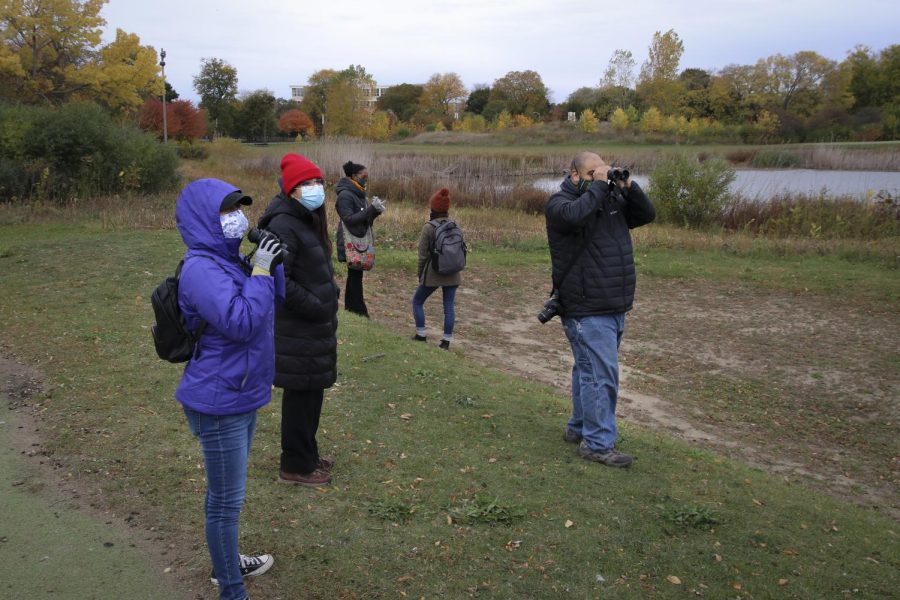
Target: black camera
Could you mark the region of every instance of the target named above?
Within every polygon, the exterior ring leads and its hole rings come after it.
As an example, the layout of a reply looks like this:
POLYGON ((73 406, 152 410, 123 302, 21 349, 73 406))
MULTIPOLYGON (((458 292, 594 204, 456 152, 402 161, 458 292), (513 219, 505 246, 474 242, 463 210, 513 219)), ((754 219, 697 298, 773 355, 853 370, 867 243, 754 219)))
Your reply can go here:
POLYGON ((275 234, 265 229, 255 228, 250 228, 247 234, 247 238, 249 242, 259 245, 261 241, 262 241, 269 237, 273 237, 278 239, 275 234))
POLYGON ((537 316, 538 319, 541 324, 545 324, 559 314, 561 306, 559 299, 559 293, 554 289, 549 299, 545 303, 542 309, 537 316))

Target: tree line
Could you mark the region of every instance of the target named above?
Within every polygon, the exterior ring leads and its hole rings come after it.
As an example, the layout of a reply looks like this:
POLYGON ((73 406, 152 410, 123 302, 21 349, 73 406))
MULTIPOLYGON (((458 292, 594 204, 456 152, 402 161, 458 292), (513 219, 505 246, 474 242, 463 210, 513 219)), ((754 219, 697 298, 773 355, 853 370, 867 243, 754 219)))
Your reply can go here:
POLYGON ((198 107, 162 82, 157 52, 133 34, 118 29, 114 41, 101 45, 103 21, 99 13, 107 0, 1 0, 0 5, 0 100, 15 103, 59 105, 74 101, 96 102, 122 123, 131 123, 162 137, 163 93, 167 99, 165 119, 170 137, 180 141, 221 134, 250 140, 284 136, 308 138, 324 135, 346 135, 381 140, 400 138, 422 131, 484 132, 529 127, 542 123, 575 120, 583 133, 596 133, 603 124, 623 136, 635 135, 761 141, 879 140, 896 139, 900 133, 900 44, 877 51, 861 45, 850 50, 843 61, 833 61, 811 51, 765 57, 750 65, 729 65, 717 70, 680 67, 685 44, 674 30, 655 33, 648 47, 648 58, 639 68, 630 50, 616 49, 595 82, 572 92, 562 103, 552 103, 541 75, 532 70, 511 71, 489 83, 480 83, 469 89, 457 73, 436 73, 424 82, 401 83, 387 88, 371 107, 376 81, 362 65, 317 70, 309 76, 301 102, 280 98, 268 89, 239 91, 237 70, 223 58, 203 58, 192 83, 200 101, 198 107))

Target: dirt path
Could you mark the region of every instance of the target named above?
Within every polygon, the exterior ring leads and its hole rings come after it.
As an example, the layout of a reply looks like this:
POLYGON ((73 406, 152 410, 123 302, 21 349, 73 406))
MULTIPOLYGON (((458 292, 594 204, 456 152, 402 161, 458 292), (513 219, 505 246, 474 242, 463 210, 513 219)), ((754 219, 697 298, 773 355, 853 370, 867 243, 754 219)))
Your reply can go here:
POLYGON ((162 558, 168 549, 156 540, 145 540, 89 508, 66 474, 54 470, 42 451, 38 430, 40 421, 33 413, 29 398, 41 390, 41 375, 32 369, 0 357, 0 513, 0 597, 36 600, 45 598, 128 599, 187 598, 179 583, 166 573, 162 558))
MULTIPOLYGON (((627 421, 658 430, 723 453, 785 477, 803 479, 843 499, 879 508, 899 519, 898 488, 900 464, 896 427, 900 406, 900 375, 895 368, 900 351, 900 318, 888 307, 846 307, 831 299, 728 283, 643 278, 639 281, 638 302, 628 317, 622 351, 622 385, 619 415, 627 421)), ((453 345, 470 358, 569 392, 572 357, 558 319, 542 327, 535 317, 547 294, 546 275, 525 269, 499 271, 482 267, 467 270, 457 303, 457 326, 453 345)), ((398 272, 382 271, 367 275, 365 295, 374 319, 404 333, 413 333, 409 307, 414 281, 398 272)), ((437 294, 426 305, 430 339, 439 340, 441 309, 437 294)))

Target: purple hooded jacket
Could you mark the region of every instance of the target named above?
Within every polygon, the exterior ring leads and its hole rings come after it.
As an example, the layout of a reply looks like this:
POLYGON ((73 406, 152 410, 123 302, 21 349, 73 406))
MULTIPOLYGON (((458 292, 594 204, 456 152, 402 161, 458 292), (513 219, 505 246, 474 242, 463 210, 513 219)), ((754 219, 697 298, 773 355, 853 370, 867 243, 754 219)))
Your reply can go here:
POLYGON ((199 355, 188 362, 175 395, 178 401, 197 412, 213 415, 239 414, 259 408, 270 401, 274 372, 274 317, 276 303, 284 299, 284 276, 280 265, 271 276, 249 276, 242 266, 239 253, 240 239, 225 239, 221 226, 219 210, 222 199, 238 188, 218 179, 201 179, 187 185, 178 198, 176 209, 177 227, 188 249, 179 282, 179 304, 191 329, 196 331, 201 319, 208 322, 199 342, 199 355))

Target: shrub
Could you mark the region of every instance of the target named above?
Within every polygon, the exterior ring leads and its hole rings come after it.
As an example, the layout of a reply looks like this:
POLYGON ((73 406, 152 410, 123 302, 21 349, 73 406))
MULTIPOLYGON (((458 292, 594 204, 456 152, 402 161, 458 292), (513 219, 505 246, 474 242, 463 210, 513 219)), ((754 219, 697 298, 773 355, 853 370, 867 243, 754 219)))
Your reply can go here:
POLYGON ((94 104, 74 103, 59 108, 43 107, 0 107, 0 191, 3 199, 24 198, 36 195, 49 198, 83 197, 132 190, 155 192, 171 186, 176 182, 177 157, 174 150, 159 144, 153 135, 141 133, 135 128, 118 126, 104 110, 94 104))
POLYGON ((663 159, 652 172, 650 178, 650 195, 655 201, 660 220, 690 227, 699 227, 709 225, 719 221, 728 197, 729 185, 734 181, 735 171, 725 160, 713 159, 701 162, 694 158, 678 154, 663 159))
POLYGON ((202 160, 209 157, 209 152, 206 146, 201 143, 184 140, 176 145, 176 150, 179 157, 183 159, 194 160, 202 160))

